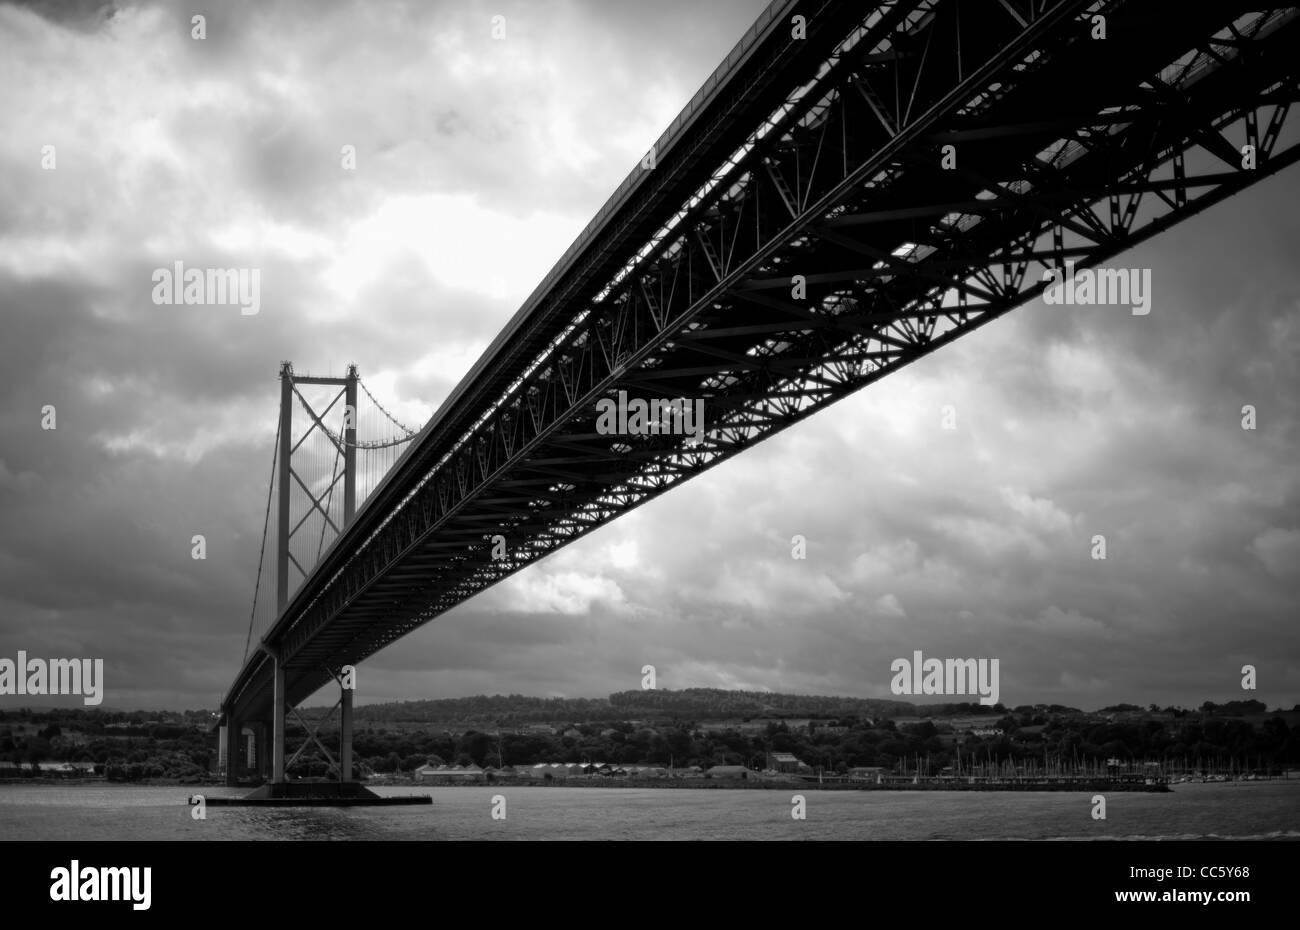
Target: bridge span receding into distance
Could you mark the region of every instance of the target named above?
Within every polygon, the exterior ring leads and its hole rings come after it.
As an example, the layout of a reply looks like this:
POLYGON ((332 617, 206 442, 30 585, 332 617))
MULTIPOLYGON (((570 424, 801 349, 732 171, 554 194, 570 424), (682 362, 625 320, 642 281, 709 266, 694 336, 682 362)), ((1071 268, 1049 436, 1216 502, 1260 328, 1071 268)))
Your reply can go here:
MULTIPOLYGON (((285 714, 329 682, 416 628, 557 548, 1039 295, 1047 272, 1094 267, 1298 160, 1300 144, 1290 109, 1300 96, 1300 10, 1294 5, 1226 0, 1201 5, 1162 0, 895 0, 874 5, 826 0, 773 0, 358 506, 351 463, 344 466, 346 514, 333 540, 291 591, 282 540, 275 619, 239 670, 221 705, 222 747, 229 783, 237 776, 244 727, 258 735, 257 767, 275 786, 285 783, 285 714), (705 432, 611 435, 598 428, 599 402, 612 398, 702 400, 705 432)), ((343 379, 307 379, 282 368, 279 532, 287 539, 291 409, 297 384, 336 383, 355 404, 355 370, 343 379)), ((350 779, 351 688, 342 689, 341 779, 350 779)), ((357 441, 350 426, 332 435, 345 459, 357 441)))

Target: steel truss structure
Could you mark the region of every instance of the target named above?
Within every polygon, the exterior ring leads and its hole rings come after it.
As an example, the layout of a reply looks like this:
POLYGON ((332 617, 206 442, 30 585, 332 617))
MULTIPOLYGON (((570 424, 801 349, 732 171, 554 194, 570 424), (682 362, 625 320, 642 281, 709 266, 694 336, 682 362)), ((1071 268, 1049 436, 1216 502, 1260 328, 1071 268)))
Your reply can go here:
MULTIPOLYGON (((1288 113, 1300 94, 1300 16, 1295 6, 1228 0, 1199 4, 1146 0, 897 0, 876 5, 780 0, 773 3, 656 146, 651 166, 636 169, 421 433, 289 603, 263 643, 284 662, 284 689, 291 705, 314 692, 342 665, 359 661, 549 552, 1037 296, 1049 270, 1094 267, 1297 160, 1300 146, 1285 143, 1288 113), (708 434, 696 445, 680 434, 604 435, 596 428, 598 402, 624 391, 631 398, 703 398, 708 434), (507 555, 494 560, 492 536, 506 539, 507 555)), ((262 654, 245 664, 224 706, 236 719, 265 719, 272 702, 272 663, 262 654)))

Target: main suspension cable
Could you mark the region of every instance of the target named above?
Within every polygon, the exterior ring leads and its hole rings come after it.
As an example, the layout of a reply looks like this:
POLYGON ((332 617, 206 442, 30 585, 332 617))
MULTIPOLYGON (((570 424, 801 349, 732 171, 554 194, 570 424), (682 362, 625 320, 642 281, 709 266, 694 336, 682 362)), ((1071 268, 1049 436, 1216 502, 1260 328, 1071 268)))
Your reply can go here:
POLYGON ((394 425, 405 434, 390 440, 358 441, 348 442, 345 437, 330 430, 321 423, 320 427, 339 447, 344 445, 360 449, 383 449, 403 444, 415 438, 419 432, 408 427, 399 421, 383 407, 369 390, 364 381, 358 378, 358 383, 366 395, 380 412, 394 425))

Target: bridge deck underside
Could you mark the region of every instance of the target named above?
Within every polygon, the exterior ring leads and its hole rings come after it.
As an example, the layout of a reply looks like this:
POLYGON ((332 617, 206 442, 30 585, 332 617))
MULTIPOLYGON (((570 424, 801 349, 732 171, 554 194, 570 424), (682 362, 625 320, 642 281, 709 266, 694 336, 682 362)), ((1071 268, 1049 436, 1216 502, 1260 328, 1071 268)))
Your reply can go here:
MULTIPOLYGON (((553 285, 518 333, 435 420, 293 599, 265 643, 285 656, 288 701, 295 704, 329 680, 329 669, 360 660, 545 554, 1039 294, 1045 269, 1093 266, 1293 162, 1298 152, 1285 121, 1300 86, 1300 29, 1294 8, 1255 3, 1075 2, 989 4, 976 16, 940 0, 884 5, 866 15, 857 5, 787 4, 808 14, 809 38, 796 41, 780 29, 753 50, 749 70, 714 103, 696 134, 659 159, 645 190, 553 285), (597 428, 597 402, 623 390, 629 398, 703 399, 708 435, 692 446, 683 435, 604 436, 597 428), (1089 15, 1105 14, 1106 39, 1094 39, 1089 15), (506 558, 491 558, 496 534, 506 538, 506 558), (1243 144, 1255 146, 1256 165, 1243 167, 1243 144)), ((241 720, 267 714, 271 663, 261 655, 246 664, 227 701, 241 720)))

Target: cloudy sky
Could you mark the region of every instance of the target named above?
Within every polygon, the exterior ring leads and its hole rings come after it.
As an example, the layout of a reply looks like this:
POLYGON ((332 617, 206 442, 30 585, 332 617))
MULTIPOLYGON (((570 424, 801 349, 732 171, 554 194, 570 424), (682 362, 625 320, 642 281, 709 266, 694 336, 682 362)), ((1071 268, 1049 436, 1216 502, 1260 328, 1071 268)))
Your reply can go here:
MULTIPOLYGON (((763 7, 763 2, 319 3, 210 4, 204 41, 191 39, 191 6, 57 2, 0 6, 0 361, 0 656, 103 657, 107 707, 214 707, 239 666, 248 621, 283 358, 303 372, 340 374, 349 361, 400 420, 424 421, 763 7), (153 304, 151 272, 173 264, 261 268, 261 310, 153 304), (206 535, 207 560, 191 559, 193 534, 206 535), (356 146, 356 171, 341 168, 342 146, 356 146), (40 429, 44 405, 56 407, 57 429, 40 429), (494 15, 505 16, 505 39, 491 38, 494 15)), ((361 666, 361 702, 491 693, 590 696, 639 687, 641 666, 655 664, 660 688, 700 686, 889 697, 890 661, 905 655, 998 657, 1004 703, 1196 703, 1249 696, 1289 707, 1300 700, 1300 266, 1300 170, 1292 168, 1112 263, 1152 269, 1155 297, 1148 317, 1117 308, 1026 306, 574 544, 423 628, 361 666), (1240 667, 1258 666, 1259 691, 1242 694, 1240 667), (1241 429, 1242 405, 1256 405, 1258 429, 1241 429), (1107 560, 1090 558, 1093 535, 1106 535, 1107 560), (790 558, 793 535, 807 537, 808 558, 790 558), (956 406, 957 429, 940 429, 945 404, 956 406)), ((41 702, 0 696, 0 708, 41 702)))

